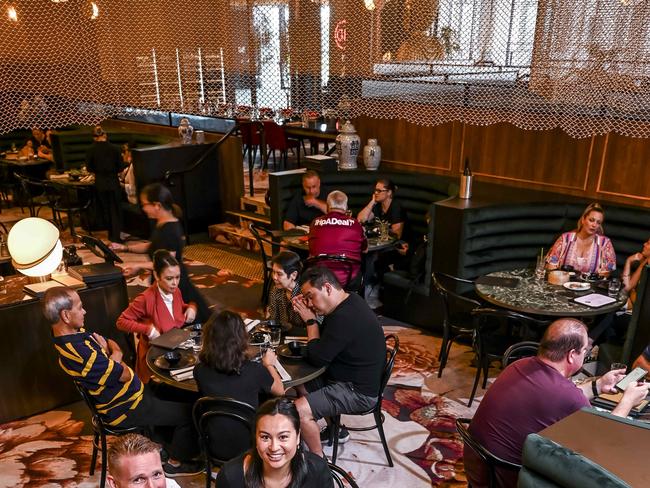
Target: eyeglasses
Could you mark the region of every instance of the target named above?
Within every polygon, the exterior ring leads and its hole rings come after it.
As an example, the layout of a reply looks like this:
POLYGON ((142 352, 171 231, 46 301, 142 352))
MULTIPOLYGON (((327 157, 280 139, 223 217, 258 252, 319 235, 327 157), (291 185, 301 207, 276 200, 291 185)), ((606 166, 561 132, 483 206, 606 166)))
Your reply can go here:
POLYGON ((374 191, 374 193, 380 193, 390 191, 387 189, 379 189, 375 188, 374 191))

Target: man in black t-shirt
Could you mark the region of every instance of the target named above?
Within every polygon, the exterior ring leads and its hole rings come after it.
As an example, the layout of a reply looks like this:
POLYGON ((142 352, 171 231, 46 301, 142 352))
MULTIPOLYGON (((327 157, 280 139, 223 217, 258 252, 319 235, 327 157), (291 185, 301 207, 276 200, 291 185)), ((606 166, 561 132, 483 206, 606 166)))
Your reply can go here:
POLYGON ((327 213, 327 207, 326 198, 329 192, 321 186, 319 174, 312 170, 308 170, 303 174, 302 179, 303 194, 296 193, 290 202, 283 223, 283 229, 288 230, 301 225, 309 225, 313 219, 327 213))
POLYGON ((359 295, 345 292, 332 272, 324 266, 306 269, 301 278, 301 294, 293 299, 294 310, 304 319, 307 329, 308 341, 306 359, 315 366, 327 366, 326 374, 327 385, 295 401, 301 417, 301 433, 311 452, 322 455, 320 430, 316 421, 321 418, 344 414, 360 413, 373 407, 377 401, 382 373, 386 359, 386 349, 383 331, 376 316, 359 295), (317 314, 324 317, 321 333, 316 318, 317 314))

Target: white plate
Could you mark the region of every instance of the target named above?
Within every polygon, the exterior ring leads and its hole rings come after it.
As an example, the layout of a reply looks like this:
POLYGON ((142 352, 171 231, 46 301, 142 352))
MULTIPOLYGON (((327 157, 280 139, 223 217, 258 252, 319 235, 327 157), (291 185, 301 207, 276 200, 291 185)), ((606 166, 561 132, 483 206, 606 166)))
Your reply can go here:
POLYGON ((590 289, 591 285, 589 283, 581 282, 567 282, 562 285, 566 288, 573 291, 584 291, 590 289))

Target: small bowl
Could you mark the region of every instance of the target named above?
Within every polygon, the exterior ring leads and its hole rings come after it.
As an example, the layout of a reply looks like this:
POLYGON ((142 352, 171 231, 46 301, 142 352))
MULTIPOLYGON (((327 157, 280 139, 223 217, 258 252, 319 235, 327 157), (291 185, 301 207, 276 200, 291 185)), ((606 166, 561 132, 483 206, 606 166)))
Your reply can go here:
POLYGON ((177 351, 169 351, 163 355, 164 358, 170 366, 174 366, 174 365, 178 364, 181 358, 181 353, 177 351))
POLYGON ((302 356, 304 349, 307 345, 303 342, 299 341, 291 341, 287 343, 287 346, 292 355, 297 356, 302 356))

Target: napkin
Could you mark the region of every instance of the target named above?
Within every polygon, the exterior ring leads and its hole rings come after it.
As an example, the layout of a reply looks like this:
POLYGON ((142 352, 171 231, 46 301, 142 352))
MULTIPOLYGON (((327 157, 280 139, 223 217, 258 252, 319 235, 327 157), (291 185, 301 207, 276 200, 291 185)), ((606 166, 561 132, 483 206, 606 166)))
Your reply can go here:
POLYGON ((291 376, 276 358, 275 367, 279 374, 283 382, 289 381, 293 378, 291 376))
POLYGON ((256 320, 247 318, 244 321, 247 332, 249 332, 260 323, 260 320, 254 319, 256 320))
POLYGON ((177 381, 184 381, 193 378, 193 373, 194 365, 170 371, 170 376, 177 381))

